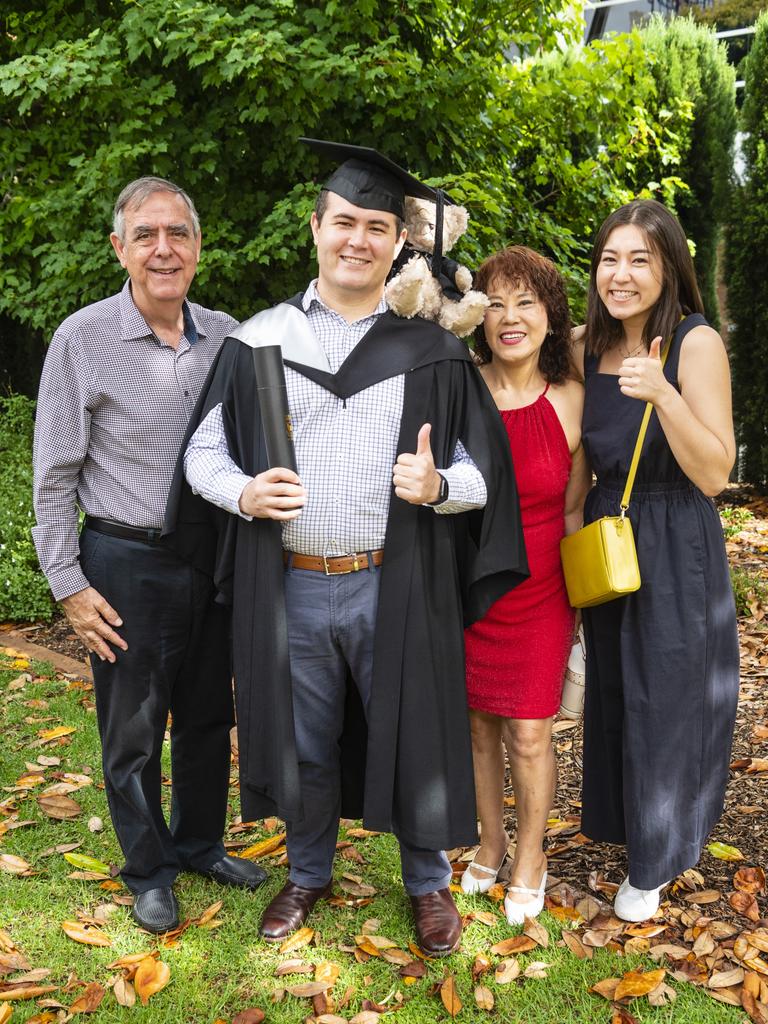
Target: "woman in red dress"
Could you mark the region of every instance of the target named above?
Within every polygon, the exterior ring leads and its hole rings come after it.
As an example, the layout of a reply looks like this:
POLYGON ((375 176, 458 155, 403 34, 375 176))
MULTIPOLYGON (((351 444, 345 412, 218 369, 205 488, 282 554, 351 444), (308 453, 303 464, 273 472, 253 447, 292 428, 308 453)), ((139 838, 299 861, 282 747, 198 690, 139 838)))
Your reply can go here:
POLYGON ((480 268, 475 286, 487 294, 491 302, 476 337, 476 354, 481 372, 498 407, 509 436, 519 493, 530 578, 496 602, 484 618, 466 631, 467 686, 472 732, 475 780, 482 845, 461 878, 466 893, 486 892, 495 881, 510 842, 503 825, 504 750, 506 746, 516 800, 517 842, 504 907, 511 925, 542 912, 547 864, 542 848, 546 823, 555 792, 555 765, 551 739, 552 720, 559 706, 563 678, 574 629, 574 614, 568 603, 559 555, 560 538, 581 527, 583 503, 590 481, 580 439, 584 387, 573 378, 570 357, 570 319, 563 280, 550 260, 519 245, 494 254, 480 268))

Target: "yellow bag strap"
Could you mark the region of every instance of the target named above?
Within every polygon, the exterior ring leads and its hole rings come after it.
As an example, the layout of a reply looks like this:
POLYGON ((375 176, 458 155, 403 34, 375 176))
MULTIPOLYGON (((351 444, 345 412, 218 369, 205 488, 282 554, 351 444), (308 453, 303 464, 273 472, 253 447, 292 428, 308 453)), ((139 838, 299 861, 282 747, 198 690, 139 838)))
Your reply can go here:
MULTIPOLYGON (((632 490, 648 425, 653 409, 653 403, 647 402, 634 450, 626 483, 620 504, 622 519, 629 506, 630 497, 632 490)), ((661 356, 661 365, 663 370, 672 342, 671 337, 661 356)))

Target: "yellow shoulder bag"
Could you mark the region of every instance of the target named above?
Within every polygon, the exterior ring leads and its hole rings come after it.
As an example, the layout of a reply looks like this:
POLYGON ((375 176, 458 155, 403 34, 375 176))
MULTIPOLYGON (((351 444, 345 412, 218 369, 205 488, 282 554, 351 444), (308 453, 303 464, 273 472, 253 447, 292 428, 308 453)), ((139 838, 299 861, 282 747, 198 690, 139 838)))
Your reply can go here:
MULTIPOLYGON (((589 607, 601 604, 639 589, 641 580, 632 526, 626 514, 653 405, 648 401, 641 423, 626 483, 620 504, 620 516, 602 517, 560 541, 560 551, 569 602, 575 608, 589 607)), ((668 343, 661 357, 662 368, 665 363, 670 347, 668 343)))

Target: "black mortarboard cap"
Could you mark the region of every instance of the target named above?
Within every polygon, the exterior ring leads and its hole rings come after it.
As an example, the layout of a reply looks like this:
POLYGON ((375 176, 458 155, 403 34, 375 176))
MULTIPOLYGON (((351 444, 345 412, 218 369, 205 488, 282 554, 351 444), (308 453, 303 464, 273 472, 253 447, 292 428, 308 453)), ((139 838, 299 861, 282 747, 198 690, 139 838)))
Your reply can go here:
MULTIPOLYGON (((372 148, 301 137, 300 141, 308 145, 314 150, 339 164, 337 168, 325 183, 324 188, 337 194, 351 203, 362 208, 390 212, 404 220, 404 196, 424 199, 437 203, 439 191, 421 182, 391 160, 372 148)), ((452 203, 452 199, 439 192, 443 202, 452 203)))

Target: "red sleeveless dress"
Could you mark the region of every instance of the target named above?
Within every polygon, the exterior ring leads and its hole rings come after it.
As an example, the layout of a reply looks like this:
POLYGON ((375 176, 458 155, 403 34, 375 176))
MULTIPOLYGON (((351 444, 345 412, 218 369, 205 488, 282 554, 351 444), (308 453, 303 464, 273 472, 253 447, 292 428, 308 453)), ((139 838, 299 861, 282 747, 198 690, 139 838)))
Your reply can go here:
POLYGON ((555 714, 559 706, 565 668, 572 641, 574 613, 569 605, 560 560, 559 543, 564 533, 564 499, 571 466, 568 443, 555 410, 546 396, 548 388, 528 407, 499 411, 508 433, 519 492, 523 529, 531 576, 492 605, 485 617, 465 631, 467 693, 469 708, 505 717, 525 719, 547 718, 555 714))

